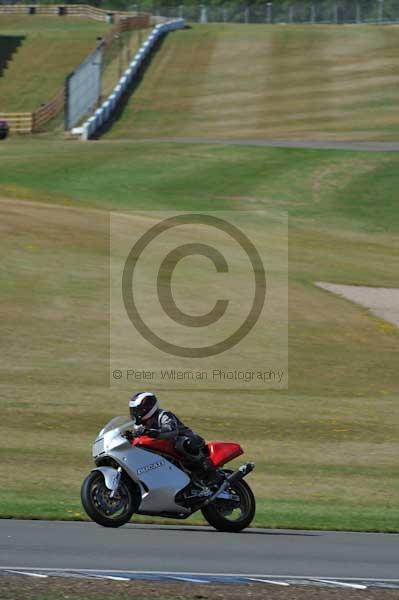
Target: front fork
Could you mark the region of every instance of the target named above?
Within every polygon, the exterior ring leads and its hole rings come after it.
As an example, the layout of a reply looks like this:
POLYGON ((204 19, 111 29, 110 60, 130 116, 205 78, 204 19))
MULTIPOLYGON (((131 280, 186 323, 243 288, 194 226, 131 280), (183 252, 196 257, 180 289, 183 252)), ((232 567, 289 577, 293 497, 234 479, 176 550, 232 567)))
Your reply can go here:
POLYGON ((113 499, 119 487, 120 482, 122 475, 122 468, 120 467, 118 467, 117 472, 113 481, 112 486, 112 490, 110 494, 110 498, 113 499))

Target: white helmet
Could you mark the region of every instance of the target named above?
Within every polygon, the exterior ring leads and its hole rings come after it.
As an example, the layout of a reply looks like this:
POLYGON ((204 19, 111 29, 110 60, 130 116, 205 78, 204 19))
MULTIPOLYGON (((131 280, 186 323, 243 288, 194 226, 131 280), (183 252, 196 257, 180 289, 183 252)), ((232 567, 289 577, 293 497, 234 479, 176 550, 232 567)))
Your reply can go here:
POLYGON ((143 421, 146 421, 152 417, 159 408, 159 403, 157 397, 151 392, 139 392, 134 394, 130 400, 129 403, 130 414, 132 419, 139 423, 143 421))

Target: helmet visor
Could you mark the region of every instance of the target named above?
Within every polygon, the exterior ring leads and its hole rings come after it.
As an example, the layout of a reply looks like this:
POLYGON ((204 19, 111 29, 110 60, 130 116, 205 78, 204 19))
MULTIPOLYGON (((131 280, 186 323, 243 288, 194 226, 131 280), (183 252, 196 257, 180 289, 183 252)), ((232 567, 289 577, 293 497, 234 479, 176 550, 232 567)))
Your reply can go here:
POLYGON ((148 407, 138 406, 140 407, 130 407, 130 414, 133 419, 136 418, 143 418, 148 412, 148 407))

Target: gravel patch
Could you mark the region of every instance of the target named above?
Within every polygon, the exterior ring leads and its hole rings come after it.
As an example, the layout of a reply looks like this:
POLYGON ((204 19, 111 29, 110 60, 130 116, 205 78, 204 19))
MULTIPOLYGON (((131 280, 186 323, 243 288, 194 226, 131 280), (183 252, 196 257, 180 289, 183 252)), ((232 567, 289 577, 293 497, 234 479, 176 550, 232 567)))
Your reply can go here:
POLYGON ((322 288, 361 305, 369 309, 375 315, 399 327, 399 288, 388 288, 344 285, 322 282, 316 282, 316 285, 322 288))

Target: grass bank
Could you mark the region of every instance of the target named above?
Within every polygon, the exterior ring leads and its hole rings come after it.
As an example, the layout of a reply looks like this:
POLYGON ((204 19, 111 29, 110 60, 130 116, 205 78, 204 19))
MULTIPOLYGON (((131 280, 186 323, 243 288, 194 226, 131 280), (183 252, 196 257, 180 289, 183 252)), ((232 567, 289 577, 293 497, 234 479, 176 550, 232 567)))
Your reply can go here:
POLYGON ((138 88, 117 123, 107 135, 112 138, 195 137, 222 139, 396 140, 398 135, 397 87, 399 80, 397 26, 327 26, 215 24, 211 25, 194 25, 192 29, 177 32, 167 37, 138 88))
POLYGON ((286 209, 289 214, 289 338, 290 382, 288 391, 225 392, 174 389, 163 393, 163 404, 178 412, 186 422, 209 438, 239 439, 257 467, 250 479, 260 502, 255 524, 264 526, 399 531, 398 425, 397 329, 370 315, 366 310, 314 287, 314 280, 397 287, 398 219, 395 204, 399 159, 392 154, 237 147, 141 144, 102 141, 85 146, 71 142, 45 142, 45 138, 26 142, 11 139, 0 147, 0 192, 0 217, 2 257, 0 318, 2 322, 0 384, 2 402, 0 475, 4 483, 0 495, 0 516, 83 518, 79 500, 79 485, 91 466, 90 446, 98 430, 114 414, 125 414, 131 384, 108 388, 108 210, 179 209, 286 209))
POLYGON ((107 24, 80 18, 68 18, 10 15, 0 15, 0 35, 17 35, 25 38, 0 78, 0 110, 6 112, 31 111, 37 109, 41 104, 49 102, 62 87, 66 76, 77 67, 96 46, 96 38, 101 37, 109 27, 107 24))

